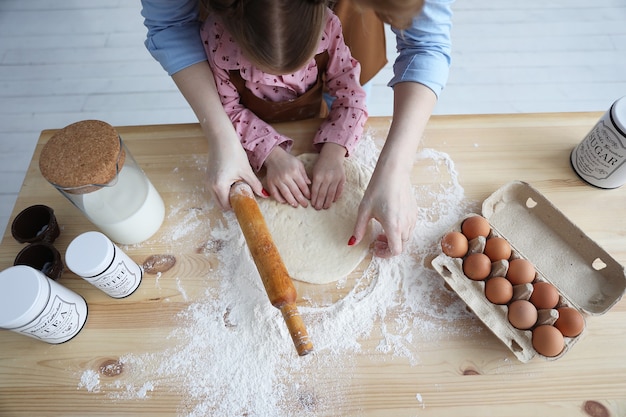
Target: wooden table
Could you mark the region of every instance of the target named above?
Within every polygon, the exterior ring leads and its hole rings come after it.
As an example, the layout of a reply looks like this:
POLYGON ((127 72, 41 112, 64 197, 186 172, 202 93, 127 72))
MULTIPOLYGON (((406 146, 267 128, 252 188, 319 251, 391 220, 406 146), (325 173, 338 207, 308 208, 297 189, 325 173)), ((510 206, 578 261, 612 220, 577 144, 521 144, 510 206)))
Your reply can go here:
MULTIPOLYGON (((626 416, 626 301, 621 301, 604 315, 589 318, 587 334, 564 358, 550 362, 537 358, 523 365, 496 337, 468 314, 450 327, 474 326, 480 328, 470 335, 461 331, 415 343, 415 361, 377 350, 381 333, 375 330, 362 344, 362 349, 345 356, 351 366, 337 367, 337 357, 330 364, 324 361, 325 350, 318 352, 315 378, 317 398, 285 398, 286 402, 300 402, 300 411, 293 415, 392 416, 626 416), (325 392, 335 392, 325 404, 325 392)), ((206 241, 153 239, 149 243, 122 248, 139 264, 151 254, 172 253, 178 258, 174 268, 158 276, 146 274, 138 291, 127 299, 113 300, 67 270, 59 282, 84 296, 89 304, 89 317, 85 329, 72 341, 55 347, 9 331, 0 331, 0 416, 185 416, 190 404, 181 404, 185 389, 176 378, 164 378, 142 398, 111 397, 111 393, 124 392, 125 354, 158 354, 177 343, 171 336, 177 325, 176 317, 214 284, 205 280, 218 266, 218 257, 210 251, 199 250, 206 241), (82 379, 90 369, 102 384, 99 389, 90 389, 82 379), (122 381, 115 389, 115 379, 122 381)), ((447 153, 454 163, 467 200, 479 202, 508 181, 521 180, 531 183, 622 264, 626 264, 626 196, 623 190, 599 190, 581 182, 569 166, 569 153, 600 117, 601 113, 433 116, 426 131, 423 146, 447 153)), ((197 124, 121 127, 118 132, 163 197, 169 210, 163 227, 174 233, 183 217, 207 202, 197 201, 199 195, 208 200, 204 191, 202 161, 206 160, 207 145, 197 124), (186 209, 172 212, 174 206, 186 209)), ((12 215, 33 204, 46 204, 53 207, 63 230, 54 245, 63 253, 72 238, 84 231, 93 229, 86 219, 40 176, 37 160, 42 147, 54 131, 43 131, 12 215)), ((280 129, 298 141, 297 149, 302 149, 316 127, 316 121, 281 125, 280 129)), ((22 246, 12 238, 9 226, 0 247, 0 269, 9 267, 22 246)), ((388 118, 373 118, 367 124, 381 146, 389 126, 388 118)), ((417 162, 414 171, 415 185, 438 181, 417 162)), ((339 299, 341 289, 331 285, 318 290, 339 299)), ((217 221, 223 216, 216 208, 202 215, 217 221)), ((207 353, 206 361, 221 360, 207 353)), ((248 415, 257 415, 258 410, 250 409, 248 415)), ((392 323, 393 313, 385 319, 392 323)), ((208 411, 202 415, 219 415, 208 411)))

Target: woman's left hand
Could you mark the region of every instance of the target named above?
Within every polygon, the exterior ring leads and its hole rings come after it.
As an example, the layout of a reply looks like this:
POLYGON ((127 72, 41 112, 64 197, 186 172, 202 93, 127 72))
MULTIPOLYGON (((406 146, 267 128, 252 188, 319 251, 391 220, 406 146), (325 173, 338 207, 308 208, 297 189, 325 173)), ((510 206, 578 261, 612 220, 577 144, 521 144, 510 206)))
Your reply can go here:
POLYGON ((402 252, 406 243, 411 237, 417 218, 417 203, 412 191, 412 185, 408 176, 403 177, 386 171, 391 171, 382 167, 377 167, 359 207, 355 229, 353 236, 356 240, 352 244, 358 243, 364 236, 370 219, 376 219, 381 225, 384 233, 377 237, 374 243, 374 251, 376 256, 386 258, 398 255, 402 252))
POLYGON ((438 98, 429 88, 421 84, 412 82, 400 82, 394 86, 394 114, 388 135, 371 179, 359 208, 354 234, 349 241, 350 246, 357 244, 364 237, 369 219, 376 219, 383 227, 383 234, 377 238, 374 247, 376 256, 387 258, 401 254, 406 243, 411 237, 417 218, 417 203, 412 191, 411 176, 416 151, 428 120, 438 98))

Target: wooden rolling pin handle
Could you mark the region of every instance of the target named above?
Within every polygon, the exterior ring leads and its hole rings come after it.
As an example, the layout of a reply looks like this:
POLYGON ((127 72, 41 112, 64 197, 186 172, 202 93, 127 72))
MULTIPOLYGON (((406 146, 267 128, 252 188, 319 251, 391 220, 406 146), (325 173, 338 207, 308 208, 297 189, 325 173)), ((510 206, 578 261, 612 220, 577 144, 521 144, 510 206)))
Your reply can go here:
POLYGON ((270 301, 274 307, 278 308, 282 313, 297 351, 300 356, 310 353, 313 348, 303 321, 296 307, 297 294, 287 270, 271 236, 251 188, 246 183, 238 182, 231 187, 230 196, 230 201, 270 301))
POLYGON ((280 309, 286 323, 295 347, 299 356, 304 356, 313 351, 313 345, 310 339, 305 326, 295 304, 285 304, 280 309))

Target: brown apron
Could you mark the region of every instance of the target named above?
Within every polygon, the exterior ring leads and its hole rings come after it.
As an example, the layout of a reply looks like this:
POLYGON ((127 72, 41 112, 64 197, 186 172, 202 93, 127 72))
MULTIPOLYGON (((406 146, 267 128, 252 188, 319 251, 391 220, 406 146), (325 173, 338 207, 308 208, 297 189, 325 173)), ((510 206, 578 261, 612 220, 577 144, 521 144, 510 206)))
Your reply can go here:
POLYGON ((387 63, 385 33, 383 23, 372 9, 355 6, 352 0, 337 0, 331 8, 341 21, 343 34, 346 45, 350 48, 352 56, 361 64, 361 73, 360 80, 362 86, 374 77, 387 63))
POLYGON ((245 85, 245 81, 238 70, 230 70, 230 80, 237 89, 240 96, 240 103, 261 119, 268 123, 276 123, 301 120, 318 117, 325 117, 328 112, 326 104, 323 99, 324 83, 325 74, 329 58, 329 52, 325 51, 316 55, 315 59, 318 70, 318 76, 315 85, 300 96, 292 100, 276 102, 272 102, 255 96, 245 85))

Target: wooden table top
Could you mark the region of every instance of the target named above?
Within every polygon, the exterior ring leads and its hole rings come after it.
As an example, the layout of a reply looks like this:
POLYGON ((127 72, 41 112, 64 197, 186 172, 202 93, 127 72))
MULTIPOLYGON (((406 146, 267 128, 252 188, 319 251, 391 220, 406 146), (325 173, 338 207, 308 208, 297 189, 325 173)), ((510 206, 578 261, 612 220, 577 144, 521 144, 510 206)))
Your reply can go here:
MULTIPOLYGON (((622 300, 605 314, 587 318, 587 334, 563 357, 553 362, 537 358, 522 364, 443 284, 443 280, 425 265, 438 244, 434 237, 430 249, 407 255, 428 278, 401 277, 395 300, 376 300, 385 310, 371 316, 370 327, 360 335, 358 310, 374 285, 390 285, 383 271, 393 271, 393 263, 378 262, 380 276, 366 280, 369 257, 345 282, 318 287, 297 284, 301 311, 316 346, 316 354, 297 358, 287 334, 280 327, 282 319, 244 290, 230 302, 234 308, 221 311, 222 326, 240 335, 230 340, 221 328, 213 331, 225 341, 220 347, 194 339, 183 327, 180 312, 211 312, 211 297, 228 297, 220 283, 221 246, 242 245, 214 238, 220 234, 228 238, 233 216, 223 214, 211 204, 204 182, 207 145, 198 124, 121 127, 117 128, 129 149, 163 197, 167 209, 165 222, 156 236, 141 244, 121 248, 140 264, 151 254, 172 254, 178 260, 173 268, 161 274, 145 274, 140 288, 127 299, 112 299, 66 269, 59 282, 82 295, 89 305, 89 318, 79 335, 65 344, 51 345, 5 330, 0 330, 0 416, 181 416, 194 415, 405 416, 626 416, 626 301, 622 300), (359 346, 337 347, 323 336, 341 334, 323 319, 338 305, 356 311, 353 326, 345 329, 345 340, 357 340, 359 346), (407 294, 427 294, 433 313, 406 323, 407 311, 401 309, 407 294), (239 317, 261 317, 258 326, 232 324, 239 317), (262 341, 243 333, 260 330, 262 341), (423 286, 415 290, 402 286, 413 281, 423 286), (207 375, 202 380, 194 373, 199 370, 207 375), (162 370, 168 359, 172 371, 162 370)), ((434 169, 427 155, 416 159, 413 176, 416 189, 445 190, 456 175, 468 208, 478 208, 481 201, 510 180, 529 182, 621 264, 626 264, 625 190, 601 190, 583 183, 570 168, 569 154, 600 117, 601 113, 546 114, 434 116, 428 124, 421 147, 447 154, 455 167, 434 169)), ((81 232, 95 229, 78 210, 40 176, 37 157, 54 130, 42 132, 11 218, 33 203, 52 206, 63 230, 54 244, 63 255, 70 241, 81 232)), ((296 153, 305 149, 318 121, 283 124, 278 129, 296 139, 296 153)), ((23 245, 12 239, 9 225, 0 247, 0 269, 8 268, 23 245)), ((380 148, 391 121, 387 118, 370 118, 366 131, 380 148)), ((426 208, 433 197, 430 193, 419 206, 426 208)), ((196 325, 206 319, 195 317, 196 325)))

